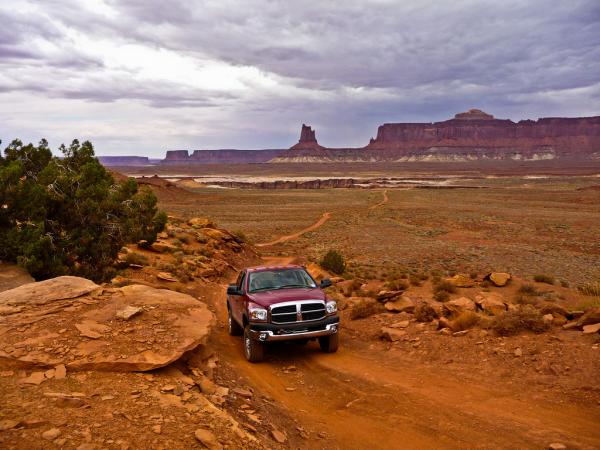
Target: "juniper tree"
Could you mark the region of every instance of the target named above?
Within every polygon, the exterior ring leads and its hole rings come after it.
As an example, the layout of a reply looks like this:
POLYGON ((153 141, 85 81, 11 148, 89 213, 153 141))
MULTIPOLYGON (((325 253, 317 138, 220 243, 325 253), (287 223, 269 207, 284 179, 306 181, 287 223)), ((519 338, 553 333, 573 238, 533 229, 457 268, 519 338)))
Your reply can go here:
POLYGON ((64 158, 53 157, 45 139, 36 146, 15 140, 4 150, 4 157, 0 159, 0 259, 15 262, 27 269, 37 280, 65 274, 79 275, 102 282, 114 274, 113 265, 120 248, 126 243, 144 240, 151 244, 166 223, 166 215, 156 209, 157 199, 149 188, 140 188, 132 177, 119 184, 97 160, 91 143, 74 140, 69 147, 60 146, 64 158))

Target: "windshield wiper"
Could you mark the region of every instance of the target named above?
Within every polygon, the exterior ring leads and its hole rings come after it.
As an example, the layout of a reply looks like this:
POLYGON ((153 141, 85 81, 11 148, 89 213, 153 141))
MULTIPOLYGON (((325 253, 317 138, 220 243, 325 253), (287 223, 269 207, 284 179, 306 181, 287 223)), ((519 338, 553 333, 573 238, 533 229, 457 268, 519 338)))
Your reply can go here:
POLYGON ((277 290, 288 288, 300 287, 301 288, 315 288, 312 286, 301 284, 290 284, 288 285, 277 286, 269 287, 259 288, 248 291, 251 293, 262 291, 277 290))
POLYGON ((311 286, 303 284, 291 284, 287 285, 280 286, 276 289, 281 289, 295 287, 307 288, 311 287, 311 286))

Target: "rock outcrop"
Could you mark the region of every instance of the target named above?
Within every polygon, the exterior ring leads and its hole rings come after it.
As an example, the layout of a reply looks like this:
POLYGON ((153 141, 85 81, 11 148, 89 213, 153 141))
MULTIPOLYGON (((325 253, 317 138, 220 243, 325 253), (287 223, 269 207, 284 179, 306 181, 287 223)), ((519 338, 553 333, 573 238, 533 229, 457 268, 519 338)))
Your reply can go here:
POLYGON ((281 149, 249 150, 227 149, 219 149, 217 150, 195 150, 190 154, 188 150, 171 150, 167 151, 165 159, 160 163, 169 165, 186 164, 236 164, 265 163, 285 152, 281 149))
MULTIPOLYGON (((446 121, 431 123, 387 123, 380 126, 376 136, 367 146, 360 148, 328 148, 318 145, 316 141, 300 142, 271 162, 367 162, 386 161, 409 162, 458 162, 484 160, 502 160, 531 161, 563 158, 600 159, 600 116, 579 118, 543 118, 536 120, 523 120, 516 123, 510 120, 497 119, 481 110, 473 109, 466 112, 456 114, 454 118, 446 121)), ((312 129, 301 131, 307 139, 314 135, 312 129)))
POLYGON ((131 285, 120 288, 103 288, 86 279, 66 276, 35 283, 31 283, 0 293, 0 359, 5 366, 51 368, 64 365, 68 370, 144 371, 163 367, 177 360, 185 353, 205 343, 215 320, 214 316, 203 303, 186 294, 140 285, 131 285))

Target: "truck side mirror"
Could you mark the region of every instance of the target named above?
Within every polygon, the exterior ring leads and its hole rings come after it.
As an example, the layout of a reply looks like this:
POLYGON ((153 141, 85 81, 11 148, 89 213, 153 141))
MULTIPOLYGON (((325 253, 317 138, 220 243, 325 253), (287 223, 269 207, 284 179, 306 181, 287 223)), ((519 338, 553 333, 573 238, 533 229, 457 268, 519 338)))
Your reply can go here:
POLYGON ((242 295, 241 291, 238 288, 236 284, 232 284, 227 287, 227 295, 242 295))
POLYGON ((320 288, 324 289, 325 288, 332 286, 332 283, 330 279, 328 278, 324 278, 320 283, 320 288))

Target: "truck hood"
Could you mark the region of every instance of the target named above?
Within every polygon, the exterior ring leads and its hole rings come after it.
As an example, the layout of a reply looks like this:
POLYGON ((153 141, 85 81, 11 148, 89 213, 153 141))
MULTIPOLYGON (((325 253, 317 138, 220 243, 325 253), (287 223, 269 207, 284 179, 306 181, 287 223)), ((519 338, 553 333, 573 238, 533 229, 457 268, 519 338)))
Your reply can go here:
POLYGON ((277 303, 304 300, 326 300, 326 295, 320 288, 289 288, 288 289, 284 289, 251 293, 248 294, 248 298, 253 302, 265 308, 277 303))

